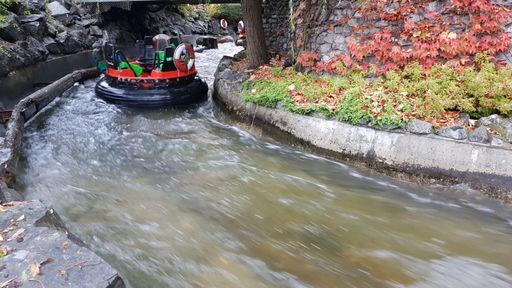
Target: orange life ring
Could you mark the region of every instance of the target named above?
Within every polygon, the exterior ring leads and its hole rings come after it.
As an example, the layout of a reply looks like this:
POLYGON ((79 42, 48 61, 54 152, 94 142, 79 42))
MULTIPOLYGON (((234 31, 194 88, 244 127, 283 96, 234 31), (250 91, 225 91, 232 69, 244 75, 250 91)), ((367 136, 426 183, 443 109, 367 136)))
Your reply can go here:
POLYGON ((174 57, 174 63, 177 69, 183 72, 187 72, 191 70, 194 65, 195 60, 195 56, 194 51, 192 45, 191 45, 187 43, 185 43, 178 45, 178 46, 175 50, 173 57, 174 57))
POLYGON ((226 30, 228 26, 228 24, 226 20, 227 19, 221 19, 220 22, 220 27, 224 30, 226 30))

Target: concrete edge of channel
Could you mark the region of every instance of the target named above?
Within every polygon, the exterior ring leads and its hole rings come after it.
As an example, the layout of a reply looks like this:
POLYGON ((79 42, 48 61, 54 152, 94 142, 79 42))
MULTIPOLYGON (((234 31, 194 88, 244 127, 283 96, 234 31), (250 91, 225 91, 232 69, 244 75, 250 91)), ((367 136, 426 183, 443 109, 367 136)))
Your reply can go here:
POLYGON ((452 140, 433 135, 420 135, 409 133, 401 133, 378 130, 369 127, 355 126, 335 120, 328 120, 289 112, 278 109, 265 107, 245 102, 241 98, 241 82, 220 77, 223 71, 228 68, 232 60, 227 58, 221 61, 215 76, 213 97, 215 115, 222 120, 258 135, 270 137, 284 144, 317 154, 344 161, 349 160, 356 165, 368 167, 399 179, 425 184, 439 183, 448 185, 465 183, 492 198, 500 199, 506 203, 512 203, 512 150, 452 140))
MULTIPOLYGON (((82 250, 80 256, 66 257, 67 251, 55 252, 54 258, 60 258, 77 261, 83 258, 95 258, 102 271, 107 271, 108 279, 98 279, 98 271, 92 269, 83 271, 79 277, 72 277, 75 283, 53 283, 53 287, 71 285, 75 287, 82 286, 82 282, 95 283, 95 287, 116 288, 121 288, 125 287, 124 281, 119 275, 117 271, 88 248, 83 246, 83 242, 68 231, 58 215, 50 208, 46 207, 44 203, 37 200, 24 201, 23 196, 12 187, 16 180, 15 172, 22 146, 23 132, 25 123, 34 117, 56 98, 60 96, 77 82, 81 82, 99 75, 97 68, 89 68, 75 71, 63 77, 22 99, 14 108, 8 123, 6 134, 0 146, 0 203, 13 203, 8 205, 6 209, 19 209, 18 214, 23 215, 32 213, 37 219, 31 219, 36 222, 47 222, 45 226, 53 232, 38 228, 31 224, 26 228, 27 238, 23 241, 31 243, 32 238, 40 238, 49 233, 62 236, 53 237, 60 240, 65 237, 82 250), (52 216, 48 223, 47 215, 52 216), (36 209, 39 214, 33 214, 36 209)), ((26 274, 25 267, 18 265, 19 257, 15 259, 7 255, 1 259, 7 263, 16 264, 11 276, 26 274)), ((62 243, 55 242, 47 244, 53 247, 59 247, 62 243)), ((26 255, 39 255, 37 248, 26 255)), ((18 280, 22 281, 21 276, 18 280)))

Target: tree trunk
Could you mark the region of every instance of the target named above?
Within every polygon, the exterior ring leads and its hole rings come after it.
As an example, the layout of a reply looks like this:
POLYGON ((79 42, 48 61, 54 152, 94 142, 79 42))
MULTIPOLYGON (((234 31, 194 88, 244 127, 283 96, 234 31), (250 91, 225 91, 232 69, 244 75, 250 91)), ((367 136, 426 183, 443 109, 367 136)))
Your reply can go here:
POLYGON ((241 0, 244 24, 247 32, 247 54, 249 62, 247 68, 252 69, 262 65, 268 62, 268 58, 262 19, 262 0, 241 0))

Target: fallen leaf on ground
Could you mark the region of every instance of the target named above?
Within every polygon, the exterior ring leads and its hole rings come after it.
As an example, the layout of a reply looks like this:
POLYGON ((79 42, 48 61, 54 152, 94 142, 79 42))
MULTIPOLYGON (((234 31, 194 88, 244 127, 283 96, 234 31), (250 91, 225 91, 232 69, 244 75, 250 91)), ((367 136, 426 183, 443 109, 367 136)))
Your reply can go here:
POLYGON ((52 258, 47 258, 47 259, 41 262, 40 263, 41 266, 45 264, 53 262, 55 260, 52 258))
MULTIPOLYGON (((3 247, 0 247, 0 258, 5 256, 9 253, 8 252, 7 248, 3 247)), ((0 287, 1 288, 1 285, 0 287)))
POLYGON ((19 236, 24 232, 25 232, 25 229, 23 228, 21 228, 17 230, 7 241, 10 241, 15 239, 19 236))
POLYGON ((40 264, 38 263, 34 263, 30 265, 30 269, 32 277, 33 276, 39 275, 41 274, 40 269, 40 264))
POLYGON ((15 201, 4 203, 1 205, 4 207, 13 207, 19 205, 33 202, 33 200, 28 200, 26 201, 15 201))

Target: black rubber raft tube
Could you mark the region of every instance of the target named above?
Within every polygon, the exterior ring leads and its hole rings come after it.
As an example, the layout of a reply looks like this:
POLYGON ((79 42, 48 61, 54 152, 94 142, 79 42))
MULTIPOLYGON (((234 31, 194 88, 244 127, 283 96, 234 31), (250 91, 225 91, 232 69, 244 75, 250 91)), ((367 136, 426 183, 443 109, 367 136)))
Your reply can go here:
POLYGON ((199 103, 207 99, 208 85, 202 80, 197 78, 188 83, 175 86, 161 87, 163 86, 146 88, 133 85, 119 85, 111 83, 108 79, 104 78, 97 82, 95 89, 97 96, 109 102, 128 106, 143 107, 181 106, 195 104, 199 103))

